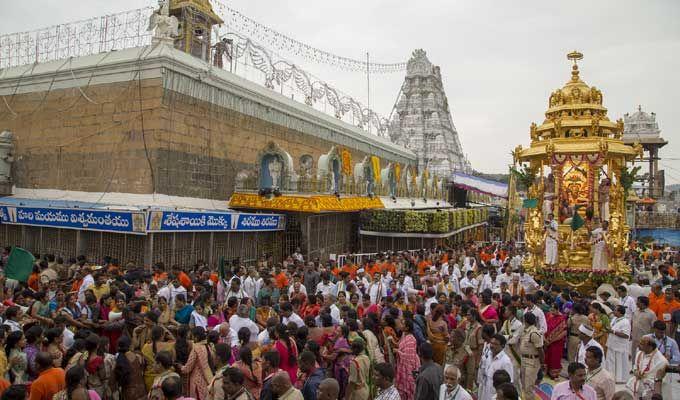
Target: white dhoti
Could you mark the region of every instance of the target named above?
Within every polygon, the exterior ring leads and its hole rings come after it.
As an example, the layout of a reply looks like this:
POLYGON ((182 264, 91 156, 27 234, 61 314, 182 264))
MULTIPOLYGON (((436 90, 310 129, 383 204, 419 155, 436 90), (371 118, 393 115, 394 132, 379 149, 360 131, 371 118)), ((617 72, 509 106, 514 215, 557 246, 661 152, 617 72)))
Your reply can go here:
POLYGON ((605 360, 605 369, 611 373, 617 384, 626 383, 630 377, 631 366, 629 358, 629 351, 616 351, 610 348, 608 348, 607 354, 605 360))
POLYGON ((609 221, 609 200, 601 202, 600 215, 600 219, 603 221, 609 221))
POLYGON ((605 271, 608 270, 608 263, 606 251, 606 244, 604 240, 600 240, 593 245, 593 252, 592 269, 595 270, 605 271))
POLYGON ((554 265, 558 264, 558 241, 553 238, 549 236, 545 240, 545 264, 550 265, 554 265))

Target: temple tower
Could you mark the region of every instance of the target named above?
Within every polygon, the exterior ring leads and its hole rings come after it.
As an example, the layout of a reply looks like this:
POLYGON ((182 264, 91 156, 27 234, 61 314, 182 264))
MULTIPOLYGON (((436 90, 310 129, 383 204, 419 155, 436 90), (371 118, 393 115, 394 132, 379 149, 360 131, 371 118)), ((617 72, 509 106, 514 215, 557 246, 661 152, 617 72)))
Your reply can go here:
POLYGON ((209 0, 170 0, 170 15, 175 16, 179 22, 179 34, 174 42, 175 48, 207 61, 210 61, 211 40, 212 26, 222 24, 223 21, 213 10, 209 0))
POLYGON ((647 175, 643 179, 644 186, 638 195, 650 197, 656 199, 663 197, 665 184, 664 171, 658 169, 659 149, 669 143, 661 137, 661 133, 654 112, 649 113, 642 111, 642 107, 638 105, 638 110, 632 114, 626 113, 624 116, 624 130, 623 139, 624 143, 629 144, 640 143, 646 154, 645 160, 649 162, 649 170, 647 175))
POLYGON ((427 57, 425 50, 419 49, 414 51, 411 58, 408 62, 407 73, 390 121, 389 134, 392 141, 404 146, 414 152, 418 157, 418 170, 423 171, 426 167, 430 172, 442 177, 450 177, 454 171, 469 172, 470 166, 463 152, 456 129, 453 123, 446 95, 444 91, 439 67, 432 64, 427 57))

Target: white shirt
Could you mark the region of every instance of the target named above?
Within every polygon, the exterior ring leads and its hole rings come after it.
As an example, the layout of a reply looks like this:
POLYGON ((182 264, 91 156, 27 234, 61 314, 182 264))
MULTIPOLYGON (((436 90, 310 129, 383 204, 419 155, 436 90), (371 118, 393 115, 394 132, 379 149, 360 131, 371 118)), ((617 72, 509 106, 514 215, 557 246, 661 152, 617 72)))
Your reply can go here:
POLYGON ((85 298, 84 299, 84 294, 87 289, 94 285, 94 279, 90 273, 83 278, 83 281, 79 289, 78 294, 78 300, 84 302, 85 298))
POLYGON ((510 376, 511 382, 514 380, 514 367, 511 360, 505 352, 502 351, 494 356, 490 353, 488 362, 484 371, 483 377, 483 381, 481 382, 479 396, 480 399, 489 399, 495 393, 495 389, 493 387, 493 375, 497 370, 506 370, 510 376))
MULTIPOLYGON (((598 347, 603 353, 604 355, 604 350, 602 347, 596 340, 591 338, 589 342, 585 345, 584 345, 582 341, 579 344, 578 352, 576 361, 580 362, 580 363, 585 365, 585 360, 586 352, 587 348, 588 348, 592 346, 598 347)), ((603 363, 604 365, 604 361, 603 359, 603 363)))
POLYGON ((636 302, 633 298, 632 296, 628 295, 620 299, 620 304, 627 308, 626 309, 625 317, 629 319, 630 320, 631 319, 633 314, 637 309, 636 302))
MULTIPOLYGON (((300 288, 299 293, 301 293, 307 296, 307 292, 306 287, 302 284, 300 284, 300 288)), ((291 285, 289 288, 289 296, 293 294, 294 290, 294 285, 291 285)))
POLYGON ((630 344, 631 326, 630 320, 624 316, 625 317, 616 317, 611 320, 610 324, 612 332, 608 334, 607 343, 608 350, 614 350, 612 351, 629 353, 631 348, 630 344), (617 332, 627 334, 629 339, 622 338, 613 334, 617 332))
POLYGON ((248 328, 250 331, 250 342, 255 342, 258 338, 259 329, 257 325, 250 319, 241 317, 235 314, 231 316, 229 320, 230 328, 234 330, 237 334, 240 329, 244 327, 248 328))
POLYGON ((253 277, 249 276, 243 280, 242 290, 246 293, 247 297, 251 299, 255 299, 256 291, 256 281, 253 277))
MULTIPOLYGON (((239 346, 238 336, 236 331, 234 331, 230 326, 229 332, 226 337, 220 335, 221 342, 226 344, 230 346, 231 347, 235 347, 239 346)), ((221 325, 222 324, 219 324, 212 328, 213 331, 217 331, 219 333, 221 325)), ((268 332, 265 329, 264 332, 268 332)))
POLYGON ((656 349, 649 354, 647 354, 640 350, 637 353, 633 361, 633 374, 625 386, 634 394, 635 398, 642 398, 643 395, 652 393, 655 385, 654 381, 660 370, 664 369, 668 364, 668 360, 656 349), (635 378, 635 372, 640 372, 644 374, 641 379, 635 378))
POLYGON ((9 327, 10 328, 10 332, 21 331, 22 331, 21 325, 17 322, 12 320, 7 320, 2 324, 9 327))
POLYGON ((431 297, 427 299, 425 303, 425 315, 430 315, 431 311, 431 305, 437 303, 438 303, 436 297, 431 297))
POLYGON ((317 293, 321 292, 322 295, 327 296, 330 294, 334 294, 335 286, 336 285, 329 281, 327 284, 322 281, 317 284, 316 290, 316 294, 317 293))
POLYGON ((519 280, 522 287, 527 293, 536 289, 539 287, 538 283, 529 275, 525 273, 524 274, 520 276, 519 280))
POLYGON ((382 298, 387 296, 387 290, 389 285, 385 284, 381 279, 377 282, 371 283, 368 289, 368 292, 372 303, 377 304, 382 298))
POLYGON ((524 313, 530 312, 536 316, 537 321, 536 325, 539 330, 545 335, 547 332, 547 324, 544 312, 540 310, 535 304, 532 309, 526 308, 524 312, 526 312, 524 313))
POLYGON ((453 389, 452 393, 454 397, 447 397, 447 385, 443 383, 440 387, 439 396, 439 400, 472 400, 472 396, 460 385, 453 389))
POLYGON ((238 291, 233 291, 231 287, 231 286, 225 290, 224 295, 224 297, 225 305, 231 297, 234 297, 240 300, 246 297, 248 297, 248 295, 244 292, 243 287, 240 287, 238 291))
POLYGON ((73 346, 74 342, 74 333, 70 330, 68 328, 64 328, 63 333, 62 332, 63 336, 62 344, 64 348, 65 349, 69 349, 73 346))
POLYGON ((340 316, 340 309, 338 308, 336 304, 332 304, 329 308, 330 308, 330 314, 332 318, 334 324, 339 324, 341 319, 340 316))
POLYGON ((479 285, 478 281, 475 278, 469 279, 465 277, 460 280, 460 287, 461 291, 465 290, 468 287, 472 287, 476 292, 479 285))
POLYGON ((489 274, 483 274, 480 284, 479 289, 480 293, 486 289, 494 290, 493 289, 493 282, 489 274))
POLYGON ((510 286, 512 282, 513 275, 512 273, 510 274, 509 275, 504 273, 505 274, 498 275, 500 276, 496 277, 500 287, 500 283, 505 282, 510 286))
POLYGON ((305 325, 303 320, 302 320, 300 316, 293 312, 290 317, 285 317, 281 320, 284 325, 288 325, 289 322, 294 322, 297 326, 299 328, 305 325))
POLYGON ((174 308, 176 296, 180 294, 184 294, 186 299, 186 289, 181 285, 176 288, 171 284, 165 286, 158 291, 157 295, 165 298, 168 303, 170 308, 174 308))
POLYGON ((412 277, 411 277, 407 275, 404 278, 404 282, 402 286, 403 290, 406 291, 409 289, 414 289, 414 285, 412 277))

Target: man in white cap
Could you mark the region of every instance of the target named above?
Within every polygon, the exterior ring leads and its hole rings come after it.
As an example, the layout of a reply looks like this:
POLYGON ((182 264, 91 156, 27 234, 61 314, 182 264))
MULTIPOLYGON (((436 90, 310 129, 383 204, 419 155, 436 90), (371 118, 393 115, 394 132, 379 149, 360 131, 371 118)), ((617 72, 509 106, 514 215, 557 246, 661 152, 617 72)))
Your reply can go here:
POLYGON ((581 341, 578 351, 576 360, 572 360, 580 363, 585 365, 586 351, 590 346, 598 347, 604 354, 604 350, 602 347, 593 337, 594 331, 592 327, 581 324, 578 329, 579 331, 579 338, 581 341))

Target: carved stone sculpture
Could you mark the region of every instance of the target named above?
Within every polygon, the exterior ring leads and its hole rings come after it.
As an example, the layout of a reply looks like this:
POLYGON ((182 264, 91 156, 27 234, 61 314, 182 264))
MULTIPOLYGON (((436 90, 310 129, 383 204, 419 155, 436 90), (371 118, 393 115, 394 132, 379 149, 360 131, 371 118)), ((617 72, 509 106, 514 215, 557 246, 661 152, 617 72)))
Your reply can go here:
POLYGON ((178 33, 179 22, 177 18, 169 15, 169 0, 159 0, 159 9, 154 12, 149 18, 149 25, 147 30, 154 31, 153 42, 165 42, 172 44, 175 37, 177 37, 179 32, 178 33))

